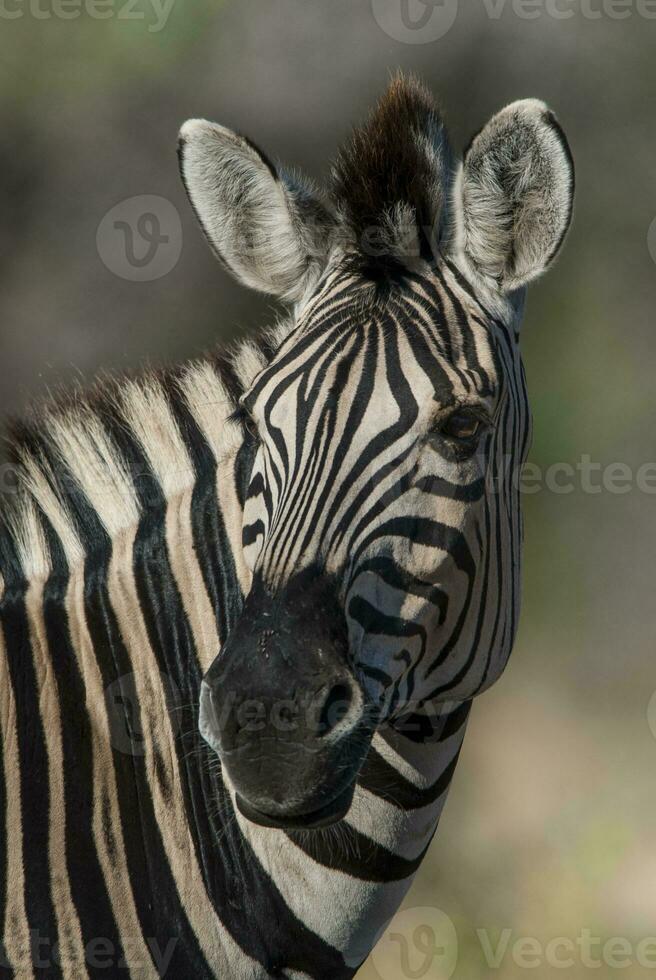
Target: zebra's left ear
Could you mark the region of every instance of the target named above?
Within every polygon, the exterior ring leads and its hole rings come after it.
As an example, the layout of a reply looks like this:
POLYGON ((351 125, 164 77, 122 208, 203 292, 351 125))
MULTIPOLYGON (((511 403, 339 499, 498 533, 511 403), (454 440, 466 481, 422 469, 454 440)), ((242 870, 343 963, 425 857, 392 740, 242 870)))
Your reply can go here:
POLYGON ((522 100, 505 107, 475 136, 466 152, 456 188, 457 244, 478 273, 494 281, 502 292, 509 292, 523 286, 547 268, 560 248, 570 223, 574 189, 574 166, 567 140, 554 115, 542 101, 522 100))
POLYGON ((206 120, 187 120, 179 133, 179 156, 181 175, 192 205, 213 251, 236 278, 248 286, 291 302, 298 301, 321 272, 327 262, 333 219, 311 189, 274 166, 252 142, 228 129, 206 120))

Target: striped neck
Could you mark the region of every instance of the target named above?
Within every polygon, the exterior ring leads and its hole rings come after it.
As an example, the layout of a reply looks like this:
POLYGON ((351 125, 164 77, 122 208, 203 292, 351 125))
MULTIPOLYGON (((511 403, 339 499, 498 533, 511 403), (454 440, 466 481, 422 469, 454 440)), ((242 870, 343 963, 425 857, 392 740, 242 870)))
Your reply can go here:
POLYGON ((5 858, 11 889, 3 891, 5 952, 12 963, 23 964, 34 928, 61 946, 61 975, 71 975, 92 938, 102 936, 147 962, 167 959, 173 975, 262 977, 263 965, 270 976, 351 976, 402 899, 435 831, 463 736, 468 705, 444 714, 424 741, 388 730, 376 736, 347 819, 334 828, 313 834, 260 829, 238 814, 217 762, 196 731, 199 682, 239 612, 249 580, 240 549, 241 509, 249 456, 240 432, 226 421, 236 402, 221 370, 208 360, 171 376, 127 382, 94 402, 78 402, 42 418, 39 430, 25 429, 20 447, 22 493, 4 513, 5 527, 0 539, 3 744, 7 801, 4 839, 13 843, 5 858), (266 927, 272 912, 280 926, 275 935, 266 927))

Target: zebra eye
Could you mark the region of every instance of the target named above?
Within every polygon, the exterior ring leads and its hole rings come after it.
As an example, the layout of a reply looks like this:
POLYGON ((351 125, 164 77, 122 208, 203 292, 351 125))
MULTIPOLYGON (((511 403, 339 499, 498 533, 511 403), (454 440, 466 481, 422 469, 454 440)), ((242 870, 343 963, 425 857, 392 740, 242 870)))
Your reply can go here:
POLYGON ((449 438, 465 442, 470 442, 478 435, 483 424, 481 418, 469 411, 463 410, 459 410, 450 415, 446 420, 441 427, 442 433, 449 438))

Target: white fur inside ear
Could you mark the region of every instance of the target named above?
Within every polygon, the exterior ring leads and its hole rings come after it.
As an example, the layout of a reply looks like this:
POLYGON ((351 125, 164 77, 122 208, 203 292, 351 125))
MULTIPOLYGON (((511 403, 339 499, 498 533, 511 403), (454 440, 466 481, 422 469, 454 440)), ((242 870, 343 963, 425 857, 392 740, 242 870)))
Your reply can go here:
POLYGON ((311 193, 300 185, 286 180, 249 141, 228 129, 205 120, 193 119, 186 122, 180 130, 180 163, 183 179, 193 207, 213 249, 233 274, 246 285, 290 301, 297 301, 307 289, 307 279, 325 260, 325 223, 318 202, 315 209, 311 193))
POLYGON ((560 247, 570 222, 574 187, 573 163, 566 139, 554 116, 543 102, 531 99, 516 102, 498 112, 473 140, 455 182, 456 248, 479 275, 493 281, 504 293, 519 288, 542 273, 547 268, 560 247))

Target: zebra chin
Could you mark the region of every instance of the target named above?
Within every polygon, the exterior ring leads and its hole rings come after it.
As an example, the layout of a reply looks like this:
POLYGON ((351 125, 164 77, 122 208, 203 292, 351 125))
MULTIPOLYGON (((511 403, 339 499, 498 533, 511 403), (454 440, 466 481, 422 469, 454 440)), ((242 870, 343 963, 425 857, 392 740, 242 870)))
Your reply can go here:
POLYGON ((324 829, 336 823, 347 815, 352 802, 355 788, 355 780, 341 793, 328 803, 306 813, 302 812, 296 813, 283 810, 277 813, 260 810, 238 794, 236 796, 236 803, 241 814, 257 825, 274 829, 305 830, 315 830, 324 829))
POLYGON ((341 820, 350 810, 358 774, 366 757, 375 728, 372 710, 350 665, 347 624, 334 581, 314 570, 308 570, 294 577, 283 589, 273 592, 256 580, 245 602, 241 616, 203 680, 201 689, 199 731, 219 757, 227 786, 234 791, 237 807, 243 816, 261 826, 286 829, 321 829, 341 820))

